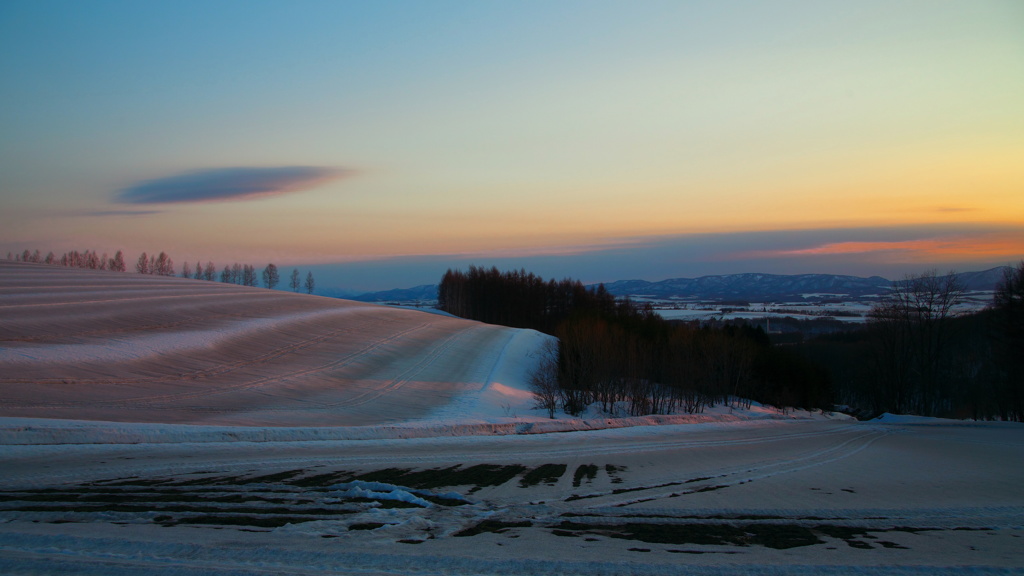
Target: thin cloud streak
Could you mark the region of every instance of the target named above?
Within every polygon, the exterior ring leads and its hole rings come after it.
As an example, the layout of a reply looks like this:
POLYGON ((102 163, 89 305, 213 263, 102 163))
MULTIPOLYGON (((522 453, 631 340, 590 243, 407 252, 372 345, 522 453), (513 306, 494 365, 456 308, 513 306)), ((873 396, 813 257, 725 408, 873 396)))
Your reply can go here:
POLYGON ((334 168, 303 166, 286 166, 282 167, 236 167, 201 170, 142 182, 122 190, 116 194, 116 201, 128 204, 168 204, 236 201, 286 194, 312 188, 322 183, 348 175, 352 171, 334 168))
POLYGON ((109 210, 105 211, 95 211, 86 213, 85 215, 98 217, 115 216, 141 216, 159 214, 163 212, 162 210, 109 210))
POLYGON ((884 256, 899 254, 905 257, 913 254, 935 258, 952 257, 1011 257, 1024 253, 1024 237, 998 235, 959 236, 896 241, 855 241, 828 243, 801 249, 753 251, 734 255, 738 259, 763 258, 780 258, 806 256, 872 255, 884 256))
POLYGON ((546 254, 533 250, 506 250, 474 254, 412 255, 313 265, 315 275, 326 286, 336 286, 355 292, 403 288, 437 282, 447 267, 464 268, 472 264, 503 269, 526 269, 547 278, 575 277, 587 283, 634 279, 657 280, 750 272, 785 274, 826 273, 896 278, 938 267, 961 271, 982 270, 1019 261, 1024 255, 1024 227, 1003 225, 954 224, 946 225, 797 230, 680 235, 610 240, 586 248, 551 248, 546 254))

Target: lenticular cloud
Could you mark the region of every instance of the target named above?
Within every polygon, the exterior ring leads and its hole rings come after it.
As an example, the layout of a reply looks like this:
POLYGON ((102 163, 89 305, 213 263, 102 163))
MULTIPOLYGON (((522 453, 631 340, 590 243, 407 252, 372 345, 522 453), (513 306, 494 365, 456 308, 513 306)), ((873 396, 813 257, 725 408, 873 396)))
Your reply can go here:
POLYGON ((311 188, 319 184, 345 175, 347 171, 334 168, 298 166, 282 167, 244 167, 209 169, 146 181, 120 191, 117 195, 117 200, 122 203, 139 204, 189 203, 244 200, 259 197, 283 194, 311 188))

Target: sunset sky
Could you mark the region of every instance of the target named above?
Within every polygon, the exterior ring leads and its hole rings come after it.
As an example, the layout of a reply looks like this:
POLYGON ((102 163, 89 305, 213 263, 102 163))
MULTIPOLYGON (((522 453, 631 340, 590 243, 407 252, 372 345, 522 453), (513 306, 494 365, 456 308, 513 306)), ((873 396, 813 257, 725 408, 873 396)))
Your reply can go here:
POLYGON ((436 282, 448 265, 523 266, 546 277, 574 277, 590 282, 748 272, 877 274, 893 278, 929 269, 979 270, 1024 259, 1024 1, 1003 1, 528 1, 84 1, 6 0, 0 3, 0 252, 31 250, 166 251, 177 261, 239 262, 315 269, 321 284, 360 292, 436 282))

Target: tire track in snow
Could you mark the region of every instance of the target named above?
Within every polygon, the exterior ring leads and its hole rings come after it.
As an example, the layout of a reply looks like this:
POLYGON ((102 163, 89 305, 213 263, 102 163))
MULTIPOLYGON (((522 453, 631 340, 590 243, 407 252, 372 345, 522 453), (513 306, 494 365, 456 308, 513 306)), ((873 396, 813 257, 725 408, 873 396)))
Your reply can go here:
POLYGON ((479 326, 469 329, 465 329, 450 335, 437 345, 415 364, 400 374, 385 385, 370 389, 355 397, 338 402, 323 405, 327 407, 353 407, 360 406, 396 391, 412 380, 421 372, 431 366, 457 342, 462 340, 472 333, 479 331, 479 326))
MULTIPOLYGON (((206 349, 271 329, 279 330, 290 323, 296 323, 309 319, 321 319, 330 314, 349 314, 357 311, 344 309, 330 312, 315 312, 284 318, 252 319, 242 325, 219 330, 210 329, 192 333, 183 333, 172 335, 164 342, 153 339, 153 347, 144 349, 141 355, 130 349, 141 344, 130 339, 112 339, 113 345, 67 345, 73 350, 79 347, 91 347, 110 351, 113 356, 109 360, 115 362, 136 361, 148 357, 206 349), (197 339, 196 336, 209 336, 212 340, 197 339)), ((346 333, 355 333, 364 326, 380 323, 374 320, 366 320, 356 326, 349 325, 312 338, 302 340, 273 349, 252 358, 224 364, 211 368, 153 377, 111 378, 52 378, 48 379, 0 378, 0 383, 78 384, 98 385, 107 384, 141 384, 171 382, 215 376, 241 368, 260 364, 273 359, 320 343, 346 333)), ((17 361, 16 355, 25 356, 35 350, 15 348, 0 354, 0 360, 17 361)), ((89 361, 107 360, 106 357, 90 354, 89 361)), ((27 359, 31 363, 41 362, 45 360, 34 357, 27 359)), ((53 350, 53 345, 43 348, 53 350)))
MULTIPOLYGON (((679 485, 674 485, 672 490, 665 490, 637 499, 624 499, 618 502, 605 502, 602 506, 623 507, 648 502, 664 498, 672 498, 707 491, 728 488, 779 475, 789 474, 832 463, 854 456, 867 448, 875 442, 889 435, 889 432, 882 430, 871 430, 832 446, 796 457, 790 457, 783 460, 777 460, 764 465, 742 466, 743 471, 727 472, 707 478, 707 482, 692 483, 692 487, 679 492, 679 485)), ((633 492, 646 491, 642 488, 633 492)), ((651 489, 665 488, 660 486, 651 489)))
MULTIPOLYGON (((30 308, 44 308, 68 306, 80 306, 92 304, 120 304, 130 302, 152 302, 166 300, 180 300, 184 298, 189 298, 189 294, 175 294, 177 295, 159 296, 151 296, 123 298, 107 298, 91 300, 73 300, 58 302, 30 303, 7 305, 0 305, 0 310, 7 309, 30 308)), ((238 291, 236 292, 212 293, 203 294, 203 297, 223 297, 244 295, 249 296, 253 293, 246 291, 238 291)))
MULTIPOLYGON (((328 370, 342 368, 373 352, 379 348, 426 327, 430 323, 422 323, 392 334, 384 338, 368 343, 358 350, 331 362, 305 368, 277 373, 269 376, 234 384, 227 384, 201 390, 114 400, 80 401, 64 403, 55 403, 21 404, 20 406, 32 408, 103 407, 160 409, 159 403, 196 399, 246 390, 258 387, 270 382, 290 378, 294 378, 328 370)), ((325 341, 343 332, 350 332, 351 328, 339 330, 332 334, 302 342, 267 353, 266 357, 259 360, 250 360, 240 361, 228 366, 220 366, 205 372, 203 377, 208 378, 234 371, 255 366, 270 360, 325 341)), ((182 376, 144 380, 126 379, 112 382, 126 384, 181 381, 182 376)), ((111 383, 113 380, 105 379, 94 383, 101 384, 111 383)), ((178 409, 181 407, 168 407, 168 409, 178 409)))
MULTIPOLYGON (((149 403, 195 399, 252 389, 280 380, 305 376, 312 374, 346 367, 380 348, 411 334, 427 327, 429 323, 424 323, 409 328, 368 344, 359 350, 334 361, 310 367, 283 373, 278 373, 246 382, 188 393, 182 393, 144 398, 143 402, 132 404, 136 406, 159 409, 159 406, 151 406, 149 403)), ((167 407, 172 410, 179 407, 167 407)))
MULTIPOLYGON (((482 384, 479 390, 473 390, 462 393, 455 397, 445 406, 438 409, 426 419, 433 421, 457 420, 461 415, 477 413, 475 408, 478 404, 482 394, 486 392, 493 382, 505 359, 506 351, 514 340, 524 334, 522 330, 506 328, 508 334, 499 351, 495 352, 497 346, 490 342, 485 351, 481 348, 477 348, 477 373, 481 374, 486 369, 486 376, 482 376, 480 380, 482 384), (485 368, 488 364, 490 368, 485 368)), ((471 377, 470 381, 474 381, 471 377)))
MULTIPOLYGON (((116 327, 81 329, 81 326, 69 334, 63 328, 58 335, 54 333, 9 335, 0 337, 0 342, 17 343, 45 342, 70 337, 76 339, 93 339, 109 335, 118 335, 129 338, 139 333, 169 332, 191 325, 207 325, 196 330, 218 330, 226 323, 257 320, 252 314, 242 314, 238 312, 225 312, 217 306, 223 303, 208 300, 218 300, 221 295, 235 296, 229 303, 234 306, 250 303, 254 305, 267 301, 266 295, 234 292, 225 294, 183 294, 176 298, 182 303, 175 305, 166 305, 159 308, 162 313, 184 309, 194 316, 174 321, 161 321, 144 324, 132 323, 130 327, 124 325, 116 327), (195 303, 196 298, 203 300, 200 304, 195 303), (245 295, 244 299, 238 295, 245 295)), ((74 314, 62 314, 62 322, 70 318, 74 324, 92 323, 88 320, 120 321, 124 324, 129 323, 129 318, 113 316, 108 312, 95 308, 76 310, 74 314)), ((5 332, 16 330, 40 321, 39 317, 19 318, 18 327, 4 326, 5 332)), ((345 311, 366 310, 362 307, 354 306, 345 311)), ((18 350, 32 350, 31 346, 23 349, 19 346, 18 350)), ((120 300, 112 300, 108 303, 118 303, 120 300)))

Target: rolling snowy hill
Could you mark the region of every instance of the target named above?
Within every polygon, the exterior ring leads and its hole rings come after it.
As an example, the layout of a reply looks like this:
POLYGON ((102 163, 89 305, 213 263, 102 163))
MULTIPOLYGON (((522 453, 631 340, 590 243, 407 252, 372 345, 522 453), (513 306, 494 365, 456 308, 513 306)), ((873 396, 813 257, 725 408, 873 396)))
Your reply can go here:
POLYGON ((498 390, 519 390, 537 358, 532 353, 547 338, 534 332, 509 329, 440 315, 313 296, 188 279, 0 262, 0 416, 42 417, 125 422, 279 426, 363 426, 422 419, 453 403, 477 405, 485 394, 491 404, 505 402, 519 406, 525 401, 519 392, 507 398, 498 390))

